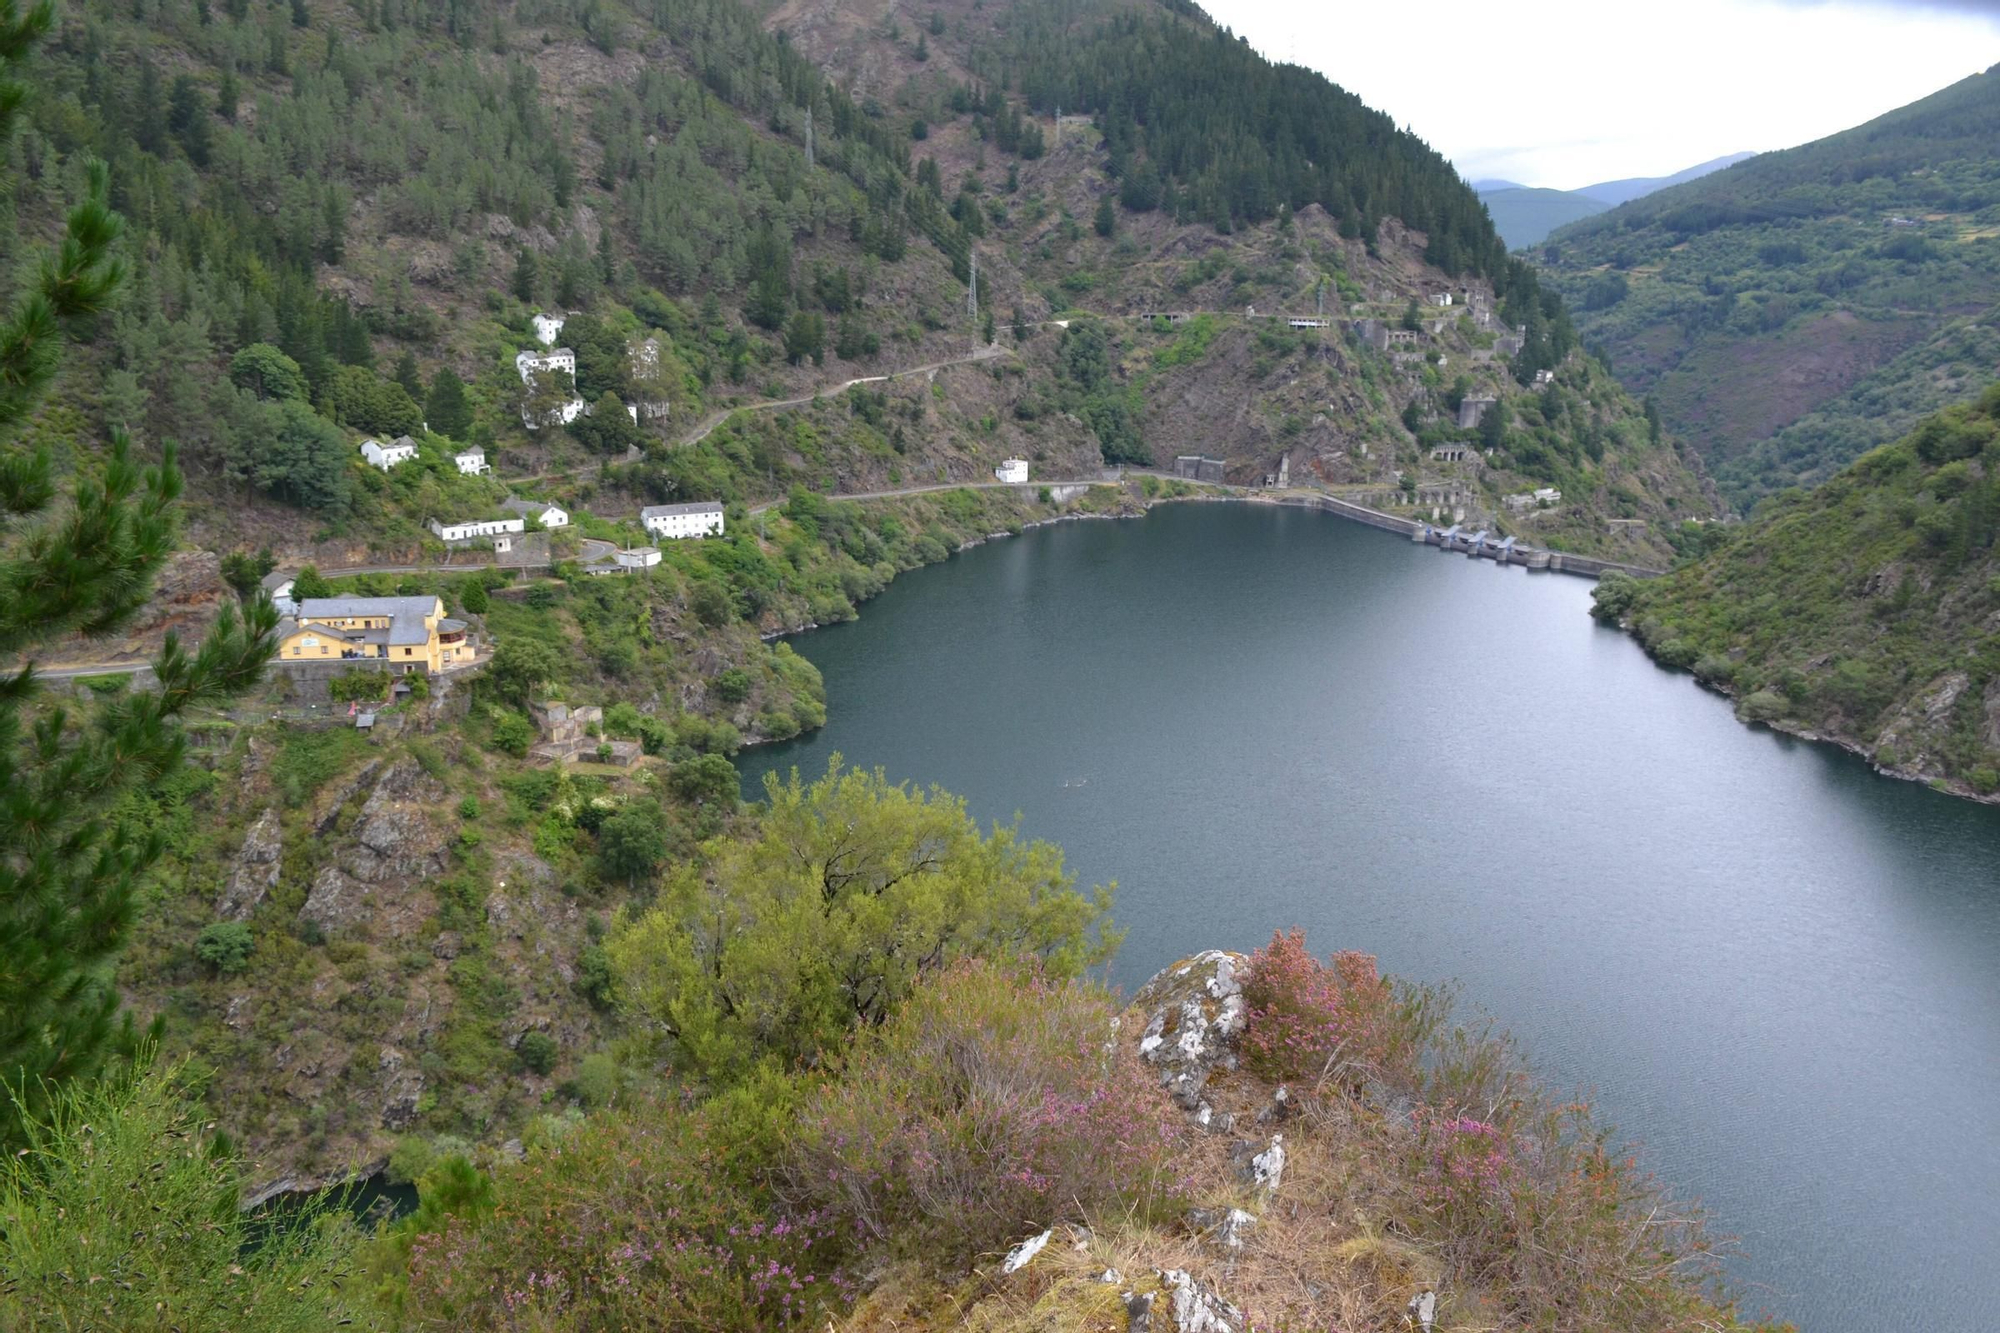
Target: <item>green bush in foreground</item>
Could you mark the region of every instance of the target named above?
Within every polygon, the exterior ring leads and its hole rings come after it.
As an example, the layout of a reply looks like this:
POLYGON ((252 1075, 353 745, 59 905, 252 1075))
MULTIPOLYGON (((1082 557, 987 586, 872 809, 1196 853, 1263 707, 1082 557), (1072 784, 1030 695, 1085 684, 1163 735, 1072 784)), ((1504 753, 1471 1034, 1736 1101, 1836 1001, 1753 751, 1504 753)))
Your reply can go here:
POLYGON ((89 1329, 191 1333, 317 1333, 338 1327, 377 1327, 348 1278, 356 1233, 347 1216, 331 1209, 256 1235, 237 1206, 241 1183, 236 1163, 194 1103, 181 1067, 153 1068, 56 1093, 46 1113, 27 1122, 28 1149, 0 1161, 0 1326, 9 1329, 89 1329))
POLYGON ((244 971, 254 947, 254 940, 247 924, 239 921, 215 922, 204 928, 197 937, 194 948, 197 957, 223 975, 244 971))

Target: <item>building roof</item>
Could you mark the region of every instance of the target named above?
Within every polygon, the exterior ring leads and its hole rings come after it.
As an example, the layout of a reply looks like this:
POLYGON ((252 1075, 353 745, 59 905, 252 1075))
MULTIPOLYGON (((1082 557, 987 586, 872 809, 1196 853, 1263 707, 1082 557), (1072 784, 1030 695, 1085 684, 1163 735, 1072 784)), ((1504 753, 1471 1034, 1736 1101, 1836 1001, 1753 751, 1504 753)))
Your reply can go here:
POLYGON ((525 500, 511 497, 501 503, 502 508, 525 515, 539 515, 552 509, 562 512, 559 506, 550 502, 525 500))
POLYGON ((724 509, 722 502, 716 501, 706 501, 680 504, 643 507, 640 513, 642 519, 699 514, 722 513, 724 509))
POLYGON ((281 642, 299 630, 299 623, 290 616, 284 616, 277 622, 276 631, 277 639, 281 642))
POLYGON ((273 571, 262 579, 260 585, 264 591, 275 593, 279 588, 295 581, 296 575, 280 571, 273 571))
POLYGON ((616 553, 620 555, 643 557, 648 555, 657 556, 661 554, 660 550, 657 546, 649 545, 623 549, 616 553))
POLYGON ((448 633, 464 631, 469 627, 466 621, 454 618, 443 618, 439 623, 437 627, 440 633, 448 633))
POLYGON ((414 450, 418 447, 416 441, 406 434, 398 437, 393 443, 397 447, 406 447, 414 450))
POLYGON ((460 459, 471 457, 484 458, 484 448, 477 446, 470 446, 459 450, 454 457, 460 459))
POLYGON ((423 645, 429 643, 430 631, 420 619, 399 615, 392 620, 387 642, 391 645, 423 645))
POLYGON ((420 619, 439 611, 439 600, 434 596, 403 596, 399 597, 338 597, 302 599, 299 603, 299 620, 374 616, 414 616, 420 619))

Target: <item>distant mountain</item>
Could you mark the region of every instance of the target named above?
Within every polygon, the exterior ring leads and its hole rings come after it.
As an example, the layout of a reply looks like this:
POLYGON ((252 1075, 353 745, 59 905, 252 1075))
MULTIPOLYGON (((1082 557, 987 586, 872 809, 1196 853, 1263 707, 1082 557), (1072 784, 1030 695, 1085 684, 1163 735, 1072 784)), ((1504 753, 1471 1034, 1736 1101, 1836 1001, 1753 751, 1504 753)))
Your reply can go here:
POLYGON ((1630 178, 1581 187, 1569 193, 1589 198, 1608 208, 1619 205, 1669 187, 1690 182, 1753 157, 1755 153, 1741 152, 1713 159, 1666 177, 1630 178))
POLYGON ((1699 450, 1723 489, 1744 507, 1784 487, 1821 482, 1859 455, 1904 433, 1922 416, 1978 393, 2000 361, 2000 65, 1851 130, 1664 189, 1561 230, 1534 256, 1568 296, 1588 342, 1605 352, 1628 389, 1654 398, 1667 426, 1699 450))
POLYGON ((1539 243, 1558 228, 1603 212, 1609 206, 1576 193, 1552 189, 1514 186, 1489 192, 1482 183, 1478 190, 1497 231, 1510 249, 1519 250, 1539 243))
POLYGON ((1558 229, 1663 188, 1691 181, 1754 156, 1748 152, 1717 158, 1666 177, 1633 178, 1596 184, 1572 190, 1531 187, 1507 180, 1485 179, 1471 184, 1486 206, 1496 229, 1512 250, 1538 244, 1558 229))

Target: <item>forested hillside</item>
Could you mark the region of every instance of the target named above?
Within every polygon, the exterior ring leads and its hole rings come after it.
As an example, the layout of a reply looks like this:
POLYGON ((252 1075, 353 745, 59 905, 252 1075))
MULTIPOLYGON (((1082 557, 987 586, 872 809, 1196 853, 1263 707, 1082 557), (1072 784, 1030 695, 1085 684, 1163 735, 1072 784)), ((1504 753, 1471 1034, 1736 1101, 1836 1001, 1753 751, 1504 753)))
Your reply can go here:
POLYGON ((1474 199, 1436 154, 1316 75, 1270 66, 1190 9, 941 5, 908 23, 868 20, 814 64, 830 15, 788 7, 761 24, 733 0, 688 5, 300 3, 70 5, 40 58, 5 222, 35 236, 52 228, 86 154, 108 161, 137 275, 35 428, 62 453, 123 420, 146 449, 175 440, 190 472, 196 546, 339 564, 417 558, 429 519, 487 512, 521 480, 605 521, 657 500, 773 498, 797 483, 827 491, 978 478, 1011 454, 1059 477, 1219 448, 1235 481, 1267 476, 1287 451, 1301 480, 1395 487, 1399 479, 1463 481, 1479 506, 1535 484, 1561 484, 1571 512, 1551 541, 1657 563, 1676 519, 1707 509, 1700 485, 1625 400, 1596 397, 1588 414, 1523 395, 1510 417, 1535 433, 1477 466, 1435 469, 1428 449, 1466 393, 1517 396, 1535 372, 1575 360, 1568 315, 1498 243, 1474 199), (1438 322, 1432 356, 1359 389, 1361 354, 1338 330, 1273 338, 1243 311, 1310 310, 1399 321, 1412 301, 1454 282, 1493 291, 1500 321, 1525 327, 1522 351, 1473 366, 1490 333, 1438 322), (1160 307, 1217 311, 1221 325, 1183 375, 1196 398, 1225 383, 1237 409, 1196 423, 1140 394, 1126 363, 1174 341, 1129 316, 1160 307), (678 448, 730 408, 964 357, 997 339, 1007 362, 861 393, 805 435, 734 427, 678 448), (561 430, 524 431, 522 410, 544 411, 512 364, 539 309, 568 313, 577 394, 596 410, 561 430), (1106 315, 1107 374, 1077 376, 1053 315, 1106 315), (421 466, 384 478, 355 460, 362 436, 427 438, 421 466), (496 476, 462 478, 450 465, 451 444, 484 447, 496 476), (650 335, 663 353, 642 378, 625 352, 650 335), (621 422, 614 402, 664 402, 666 416, 621 422), (978 315, 967 304, 974 250, 980 263, 978 315))
POLYGON ((1780 497, 1716 553, 1650 583, 1611 579, 1597 589, 1598 614, 1628 623, 1656 658, 1734 694, 1742 717, 1844 742, 1893 772, 1988 798, 2000 790, 2000 558, 2000 386, 1990 386, 1977 402, 1930 417, 1904 439, 1869 453, 1811 492, 1780 497))
POLYGON ((1906 432, 1922 415, 1979 392, 2000 354, 2000 70, 1990 70, 1862 126, 1789 151, 1769 153, 1566 228, 1534 255, 1576 308, 1584 340, 1602 351, 1630 390, 1654 398, 1669 428, 1688 439, 1732 498, 1743 505, 1788 486, 1820 482, 1868 449, 1906 432))

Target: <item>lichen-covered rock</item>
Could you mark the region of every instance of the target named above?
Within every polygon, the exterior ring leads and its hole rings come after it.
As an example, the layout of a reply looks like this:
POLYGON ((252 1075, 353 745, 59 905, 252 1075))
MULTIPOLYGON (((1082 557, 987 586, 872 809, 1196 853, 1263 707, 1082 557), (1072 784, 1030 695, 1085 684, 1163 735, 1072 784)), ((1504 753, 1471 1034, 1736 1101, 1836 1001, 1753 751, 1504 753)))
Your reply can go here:
POLYGON ((1229 1254, 1239 1253, 1244 1247, 1246 1234, 1257 1225, 1257 1216, 1242 1209, 1233 1207, 1226 1209, 1197 1208, 1190 1211, 1188 1220, 1193 1229, 1211 1239, 1229 1254))
POLYGON ((1253 1150, 1256 1145, 1244 1144, 1239 1155, 1243 1177, 1250 1184, 1267 1193, 1275 1192, 1281 1184, 1286 1161, 1286 1152, 1282 1134, 1273 1134, 1267 1144, 1260 1150, 1253 1150))
POLYGON ((424 1088, 423 1075, 408 1063, 404 1052, 394 1047, 384 1046, 378 1058, 378 1070, 383 1078, 383 1099, 380 1120, 385 1130, 400 1131, 408 1128, 416 1120, 424 1088))
POLYGON ((1048 1243, 1052 1235, 1052 1229, 1030 1237, 1020 1243, 1009 1251, 1003 1262, 1002 1269, 1003 1274, 1012 1274, 1027 1266, 1048 1243))
POLYGON ((247 918, 276 885, 280 875, 282 852, 282 828, 278 810, 274 807, 266 810, 251 826, 216 903, 215 912, 219 919, 238 920, 247 918))
POLYGON ((1160 1270, 1159 1276, 1167 1297, 1175 1333, 1236 1333, 1242 1326, 1242 1312, 1183 1269, 1160 1270))
POLYGON ((1242 954, 1212 949, 1169 967, 1148 981, 1135 997, 1134 1006, 1147 1017, 1139 1048, 1143 1058, 1160 1069, 1163 1085, 1184 1109, 1194 1111, 1202 1105, 1202 1093, 1216 1069, 1234 1070, 1238 1063, 1237 1042, 1243 1031, 1246 1016, 1240 978, 1248 962, 1242 954))

